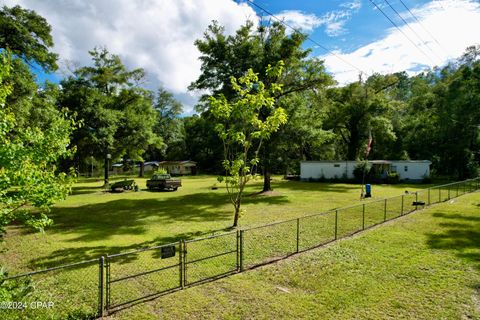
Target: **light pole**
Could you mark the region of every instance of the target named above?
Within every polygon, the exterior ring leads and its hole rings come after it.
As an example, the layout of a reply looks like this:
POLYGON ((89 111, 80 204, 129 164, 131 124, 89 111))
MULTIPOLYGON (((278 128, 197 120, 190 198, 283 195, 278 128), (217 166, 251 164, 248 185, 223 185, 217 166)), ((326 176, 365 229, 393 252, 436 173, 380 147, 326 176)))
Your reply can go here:
POLYGON ((105 163, 104 180, 104 186, 107 187, 109 183, 108 181, 109 175, 109 161, 111 158, 111 154, 107 153, 105 159, 105 163))
POLYGON ((91 166, 90 177, 93 177, 93 173, 94 159, 93 155, 91 155, 91 166))

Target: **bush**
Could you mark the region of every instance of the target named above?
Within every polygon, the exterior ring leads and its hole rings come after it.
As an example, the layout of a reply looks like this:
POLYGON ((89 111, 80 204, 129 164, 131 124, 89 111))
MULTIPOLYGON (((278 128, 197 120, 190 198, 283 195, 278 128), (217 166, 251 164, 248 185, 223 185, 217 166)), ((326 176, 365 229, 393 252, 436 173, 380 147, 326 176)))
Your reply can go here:
POLYGON ((8 274, 3 267, 0 270, 0 302, 3 301, 9 302, 12 301, 20 301, 29 294, 33 291, 33 287, 29 278, 6 280, 8 274))
POLYGON ((433 181, 431 177, 429 176, 423 176, 422 181, 422 183, 427 184, 431 184, 433 181))
POLYGON ((369 179, 371 169, 372 171, 372 166, 365 161, 363 161, 356 165, 353 171, 353 174, 357 182, 362 182, 365 173, 365 178, 367 182, 369 179))
POLYGON ((390 172, 392 173, 388 173, 386 180, 386 183, 392 184, 396 184, 400 182, 400 176, 399 174, 395 172, 390 172))

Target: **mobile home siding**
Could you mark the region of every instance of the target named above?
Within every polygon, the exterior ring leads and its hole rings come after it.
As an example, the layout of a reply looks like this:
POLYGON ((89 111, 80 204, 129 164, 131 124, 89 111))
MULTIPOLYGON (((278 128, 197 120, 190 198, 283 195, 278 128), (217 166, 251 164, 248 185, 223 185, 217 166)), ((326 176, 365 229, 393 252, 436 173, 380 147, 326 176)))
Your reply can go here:
MULTIPOLYGON (((355 167, 360 162, 352 161, 303 161, 300 165, 300 178, 305 181, 312 179, 316 180, 321 178, 330 179, 334 179, 346 177, 350 179, 354 178, 353 172, 355 167)), ((431 162, 426 160, 412 160, 408 161, 404 160, 372 160, 371 163, 387 163, 390 167, 389 172, 397 172, 399 175, 401 180, 406 180, 419 181, 430 175, 430 166, 431 162)))

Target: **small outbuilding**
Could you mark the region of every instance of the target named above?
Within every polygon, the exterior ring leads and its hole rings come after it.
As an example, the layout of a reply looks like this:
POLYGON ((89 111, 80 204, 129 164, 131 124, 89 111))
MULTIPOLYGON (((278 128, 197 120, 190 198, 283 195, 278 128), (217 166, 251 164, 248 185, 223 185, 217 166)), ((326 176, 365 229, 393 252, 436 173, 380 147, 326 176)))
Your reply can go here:
POLYGON ((159 162, 159 168, 161 169, 165 169, 169 174, 174 175, 195 175, 196 173, 196 162, 189 160, 185 161, 165 161, 159 162))
MULTIPOLYGON (((357 161, 350 161, 340 160, 338 161, 302 161, 300 164, 300 178, 305 181, 309 180, 330 179, 339 179, 343 178, 350 179, 354 179, 354 169, 361 162, 357 161)), ((389 173, 398 173, 400 180, 416 181, 420 181, 430 176, 430 169, 431 161, 425 160, 369 160, 368 163, 373 166, 380 175, 385 176, 389 173)))

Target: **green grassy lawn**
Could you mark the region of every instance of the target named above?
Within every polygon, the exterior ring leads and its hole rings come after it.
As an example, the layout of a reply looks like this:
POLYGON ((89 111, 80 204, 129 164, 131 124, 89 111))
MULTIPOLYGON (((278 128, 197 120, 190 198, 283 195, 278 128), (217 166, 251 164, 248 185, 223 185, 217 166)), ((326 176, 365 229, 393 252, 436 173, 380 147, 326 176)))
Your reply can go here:
MULTIPOLYGON (((54 225, 43 234, 32 233, 23 228, 14 226, 8 228, 8 233, 0 255, 1 262, 14 273, 45 268, 92 258, 176 241, 225 233, 232 222, 232 209, 223 188, 211 190, 217 179, 210 176, 184 177, 182 188, 175 192, 151 192, 144 190, 146 179, 137 179, 142 191, 109 194, 102 190, 100 181, 84 180, 75 185, 73 195, 55 207, 50 216, 54 219, 54 225)), ((332 209, 361 203, 359 185, 286 181, 276 178, 271 182, 275 191, 264 195, 260 195, 261 181, 254 182, 247 188, 244 203, 245 212, 240 221, 242 229, 323 212, 332 209)), ((43 313, 31 311, 19 314, 27 319, 66 318, 74 309, 77 314, 91 314, 97 302, 98 292, 98 264, 94 261, 83 266, 32 277, 37 289, 36 294, 30 298, 42 301, 55 301, 61 308, 43 313)), ((273 257, 278 257, 295 251, 296 220, 269 227, 245 231, 245 266, 249 267, 273 257)), ((188 279, 187 284, 236 268, 236 254, 229 254, 206 260, 200 260, 212 254, 236 249, 236 234, 231 234, 205 241, 188 243, 188 279)), ((161 288, 168 288, 178 285, 178 267, 164 271, 113 283, 111 295, 113 305, 156 292, 161 288)), ((137 273, 176 264, 175 259, 159 259, 159 250, 149 250, 141 253, 123 256, 111 260, 111 278, 117 279, 137 273)), ((333 238, 334 214, 329 214, 301 219, 300 251, 333 238)), ((359 229, 361 224, 359 207, 343 211, 339 216, 339 237, 359 229)), ((385 198, 428 187, 424 185, 373 186, 373 200, 385 198)), ((365 217, 366 226, 383 221, 383 201, 371 205, 365 217)), ((388 203, 387 219, 399 214, 399 204, 397 200, 388 203)), ((151 316, 156 313, 133 311, 140 315, 151 316)), ((411 208, 411 196, 407 196, 406 204, 411 208)), ((179 317, 190 318, 188 312, 179 317)), ((8 313, 9 317, 19 315, 8 313)), ((213 318, 224 317, 217 314, 213 318)))
MULTIPOLYGON (((136 179, 142 190, 138 192, 127 192, 114 194, 102 192, 102 181, 87 181, 76 183, 73 194, 54 208, 50 215, 55 224, 46 230, 45 234, 33 233, 22 227, 9 227, 5 244, 0 245, 3 249, 0 258, 11 271, 29 271, 98 257, 104 254, 112 254, 174 241, 221 233, 231 226, 233 219, 232 207, 224 190, 221 186, 216 190, 211 190, 217 179, 211 176, 183 177, 183 186, 177 192, 150 192, 145 189, 145 179, 136 179)), ((275 191, 268 195, 259 195, 255 194, 261 189, 262 181, 254 181, 247 187, 243 205, 245 213, 240 220, 240 227, 250 227, 322 212, 335 208, 361 203, 360 199, 360 186, 351 184, 313 183, 290 181, 274 178, 272 185, 275 191)), ((406 190, 412 191, 428 187, 427 185, 383 185, 373 187, 373 200, 402 194, 406 190)))
POLYGON ((111 315, 112 319, 345 319, 480 319, 480 193, 477 192, 418 211, 365 232, 318 249, 299 254, 278 262, 213 282, 185 289, 121 311, 111 315))

